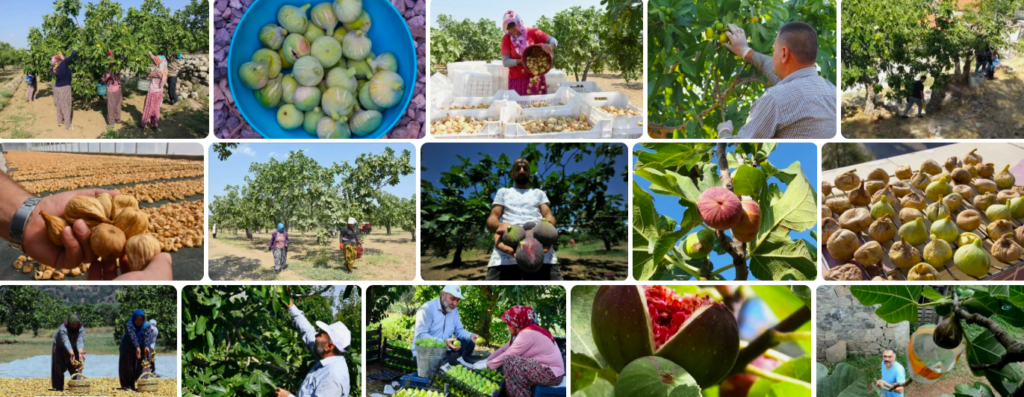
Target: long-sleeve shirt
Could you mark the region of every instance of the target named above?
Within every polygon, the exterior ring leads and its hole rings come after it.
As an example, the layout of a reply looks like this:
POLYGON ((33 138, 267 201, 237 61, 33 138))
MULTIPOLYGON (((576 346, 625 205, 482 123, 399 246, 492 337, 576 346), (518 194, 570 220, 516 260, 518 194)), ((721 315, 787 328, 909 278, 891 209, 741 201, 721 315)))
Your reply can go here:
POLYGON ((155 350, 157 337, 158 337, 159 331, 156 326, 152 326, 150 327, 151 331, 151 338, 146 339, 146 344, 152 349, 150 350, 155 350))
POLYGON ((80 329, 77 336, 73 342, 69 336, 69 332, 66 326, 62 324, 57 331, 54 337, 54 343, 64 346, 65 350, 76 350, 80 352, 84 350, 85 336, 86 332, 84 326, 80 329))
POLYGON ((490 369, 497 369, 501 367, 507 357, 521 357, 530 358, 551 369, 555 377, 561 376, 565 374, 564 364, 558 346, 544 334, 531 329, 526 329, 519 333, 513 342, 507 343, 493 353, 487 359, 487 364, 490 369))
POLYGON ((103 83, 107 84, 107 92, 119 92, 121 89, 121 79, 118 73, 109 71, 106 71, 101 80, 103 83))
POLYGON ((163 91, 164 81, 163 76, 160 72, 160 68, 157 68, 150 72, 150 73, 147 77, 151 81, 149 89, 150 93, 151 92, 163 91))
MULTIPOLYGON (((550 35, 537 28, 527 27, 525 37, 529 46, 540 43, 548 43, 550 35)), ((506 34, 502 37, 501 46, 501 53, 503 60, 506 55, 511 59, 521 59, 522 55, 517 53, 511 40, 510 35, 506 34)), ((523 65, 518 66, 513 66, 509 68, 509 79, 518 79, 532 77, 532 74, 523 65)), ((507 65, 504 60, 502 64, 507 65)))
POLYGON ((746 123, 738 133, 737 139, 830 139, 836 134, 837 126, 836 108, 837 92, 835 85, 818 75, 815 67, 807 67, 794 72, 784 79, 780 79, 775 73, 772 58, 754 51, 751 56, 751 63, 761 71, 769 87, 752 107, 746 123))
POLYGON ((272 250, 275 248, 286 248, 289 242, 288 233, 275 231, 272 235, 270 242, 269 249, 272 250), (284 238, 278 238, 282 236, 284 238))
POLYGON ((77 54, 77 49, 76 51, 72 51, 72 53, 62 61, 58 65, 56 69, 56 80, 55 87, 67 86, 71 84, 72 73, 68 66, 70 62, 74 60, 77 54))
POLYGON ((168 67, 167 69, 169 77, 173 77, 177 76, 182 66, 182 62, 175 57, 169 57, 167 63, 168 61, 168 67))
MULTIPOLYGON (((427 338, 434 339, 439 342, 449 338, 453 334, 459 339, 469 339, 473 334, 463 328, 460 316, 457 309, 447 313, 443 313, 440 298, 436 298, 423 304, 416 312, 413 341, 427 338)), ((416 347, 414 342, 412 349, 413 356, 416 356, 416 347)))
MULTIPOLYGON (((300 386, 297 397, 343 397, 348 396, 350 389, 350 383, 347 365, 343 356, 333 356, 320 360, 312 367, 300 386)), ((296 305, 288 309, 296 328, 300 331, 302 339, 307 348, 316 358, 316 336, 318 332, 306 318, 301 310, 296 305)))
POLYGON ((132 343, 135 348, 139 348, 148 347, 151 340, 155 342, 156 335, 152 332, 155 330, 151 327, 146 327, 142 337, 141 342, 137 336, 135 329, 130 325, 126 324, 125 327, 126 331, 122 341, 125 339, 129 339, 132 343))
POLYGON ((358 233, 356 229, 351 228, 347 227, 342 228, 339 234, 340 242, 347 245, 350 244, 356 244, 358 237, 358 233))

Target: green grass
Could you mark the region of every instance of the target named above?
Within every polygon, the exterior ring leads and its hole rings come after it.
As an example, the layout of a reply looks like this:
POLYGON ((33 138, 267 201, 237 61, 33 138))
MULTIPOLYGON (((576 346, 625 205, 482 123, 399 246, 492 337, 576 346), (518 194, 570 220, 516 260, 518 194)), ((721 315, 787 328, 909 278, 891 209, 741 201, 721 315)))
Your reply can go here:
POLYGON ((27 115, 11 115, 5 120, 0 120, 0 136, 4 133, 9 133, 6 137, 8 139, 29 139, 34 137, 34 134, 26 130, 23 124, 29 121, 31 117, 27 115))
POLYGON ((3 89, 1 90, 0 91, 0 97, 5 98, 10 98, 12 97, 14 93, 12 90, 8 89, 3 89))
MULTIPOLYGON (((51 355, 52 351, 53 339, 56 329, 40 330, 39 335, 34 337, 31 331, 15 336, 4 331, 0 332, 0 363, 5 363, 20 359, 43 355, 51 355)), ((94 355, 117 355, 119 351, 119 341, 113 337, 113 327, 86 328, 86 353, 94 355)), ((158 353, 177 354, 172 350, 158 349, 158 353)))

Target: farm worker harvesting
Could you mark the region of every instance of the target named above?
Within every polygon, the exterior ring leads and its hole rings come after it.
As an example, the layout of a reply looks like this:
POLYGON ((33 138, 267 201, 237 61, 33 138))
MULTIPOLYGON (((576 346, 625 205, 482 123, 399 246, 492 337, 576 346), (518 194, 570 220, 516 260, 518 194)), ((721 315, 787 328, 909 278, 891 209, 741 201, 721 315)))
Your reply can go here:
MULTIPOLYGON (((343 354, 349 346, 351 341, 351 331, 340 321, 329 325, 320 321, 315 322, 321 331, 314 329, 301 310, 290 299, 286 305, 295 325, 302 334, 302 339, 306 346, 318 361, 313 366, 301 384, 297 397, 312 397, 329 396, 344 397, 349 395, 350 389, 349 371, 343 354)), ((278 388, 276 396, 281 397, 291 397, 296 396, 286 390, 278 388)))
POLYGON ((109 61, 108 69, 101 78, 101 82, 107 85, 107 122, 108 126, 112 127, 117 123, 121 121, 122 85, 121 77, 119 74, 117 62, 112 58, 113 53, 108 51, 108 57, 109 61))
POLYGON ((141 127, 145 128, 147 124, 152 124, 153 128, 158 128, 161 107, 163 99, 163 88, 166 83, 167 77, 167 63, 163 56, 156 56, 149 54, 156 66, 147 77, 150 81, 149 90, 146 97, 143 112, 141 123, 141 127))
POLYGON ((170 102, 173 106, 178 101, 177 88, 178 73, 180 72, 182 55, 178 53, 176 56, 172 56, 167 65, 167 78, 166 80, 169 92, 170 102))
MULTIPOLYGON (((39 212, 43 211, 54 214, 62 213, 70 200, 76 196, 85 196, 94 197, 104 192, 116 197, 119 192, 100 189, 87 189, 57 193, 43 198, 35 197, 4 173, 0 173, 0 217, 0 239, 6 240, 16 249, 33 258, 40 263, 60 269, 71 269, 85 263, 94 263, 97 258, 90 246, 91 231, 84 220, 77 220, 60 231, 63 247, 54 244, 47 236, 46 224, 39 212)), ((110 262, 108 269, 101 266, 90 266, 88 278, 92 280, 172 280, 173 274, 171 256, 165 252, 156 256, 144 270, 126 273, 117 278, 117 267, 115 262, 110 262)))
POLYGON ((881 367, 881 378, 875 381, 876 386, 883 389, 882 393, 884 397, 903 397, 904 386, 894 387, 893 389, 893 385, 902 384, 906 381, 906 375, 904 367, 896 361, 896 356, 894 350, 888 349, 883 352, 883 361, 881 367))
POLYGON ((77 49, 69 56, 65 58, 63 54, 59 52, 55 55, 58 62, 56 66, 56 81, 54 85, 53 93, 57 112, 58 127, 66 126, 67 131, 72 129, 72 105, 73 103, 71 85, 72 77, 72 72, 69 68, 69 64, 77 57, 77 49))
POLYGON ((144 311, 136 308, 127 324, 120 344, 119 371, 119 377, 121 388, 135 390, 135 382, 143 373, 142 361, 149 359, 152 352, 150 346, 155 343, 156 336, 150 323, 146 321, 144 311))
POLYGON ((510 341, 494 352, 489 357, 474 364, 473 369, 489 368, 493 370, 504 369, 506 391, 510 397, 530 397, 533 385, 555 386, 561 383, 565 373, 561 352, 551 333, 538 325, 536 315, 531 306, 514 306, 499 317, 506 323, 511 336, 510 341))
POLYGON ((495 233, 495 247, 488 264, 487 281, 508 280, 562 280, 554 249, 545 253, 544 266, 535 273, 525 273, 519 267, 514 257, 514 248, 501 243, 500 239, 510 226, 545 220, 552 225, 556 225, 556 220, 549 207, 550 202, 545 192, 539 189, 531 188, 531 165, 528 159, 518 158, 513 162, 512 177, 515 185, 511 188, 500 188, 496 194, 491 212, 486 222, 487 228, 495 233))
MULTIPOLYGON (((742 29, 733 24, 729 24, 729 30, 725 33, 730 42, 723 45, 735 54, 759 69, 766 79, 766 86, 770 86, 752 106, 746 123, 734 138, 744 139, 800 138, 825 139, 835 135, 837 125, 836 112, 836 86, 818 75, 815 63, 817 52, 817 34, 813 27, 803 22, 790 22, 783 25, 778 32, 771 57, 752 50, 742 29)), ((732 136, 732 120, 719 124, 718 129, 720 137, 732 136)))
POLYGON ((216 239, 217 233, 217 225, 215 224, 213 224, 212 233, 213 238, 216 239))
POLYGON ((902 115, 902 118, 908 118, 908 114, 912 107, 912 106, 916 104, 918 108, 918 118, 923 118, 922 111, 923 113, 924 83, 927 77, 926 75, 921 75, 919 80, 914 82, 911 94, 909 95, 907 105, 902 115))
POLYGON ((504 34, 501 44, 502 65, 509 68, 508 89, 516 91, 519 95, 530 95, 527 90, 535 94, 547 94, 546 75, 534 76, 526 69, 523 63, 523 54, 530 45, 545 43, 551 45, 552 49, 558 46, 557 40, 539 29, 533 27, 527 28, 517 14, 510 9, 504 14, 502 26, 504 34), (531 86, 531 77, 539 77, 536 83, 531 86))
POLYGON ((149 321, 153 336, 152 335, 151 343, 149 346, 151 352, 150 357, 150 366, 151 372, 156 373, 155 366, 155 359, 156 341, 158 337, 159 333, 157 326, 157 321, 154 319, 149 320, 149 321))
POLYGON ((339 236, 342 249, 344 250, 345 264, 349 271, 351 272, 358 255, 358 246, 361 242, 358 237, 359 233, 356 227, 356 220, 350 217, 347 221, 347 226, 341 229, 339 236))
MULTIPOLYGON (((464 298, 461 292, 461 287, 456 285, 450 285, 444 287, 439 298, 425 303, 416 311, 413 341, 417 341, 421 339, 433 339, 437 341, 442 341, 447 345, 448 349, 444 360, 452 365, 461 364, 467 367, 472 365, 464 360, 471 357, 476 345, 475 341, 479 338, 479 335, 468 332, 463 328, 457 308, 460 301, 464 298), (458 347, 454 344, 458 342, 458 347)), ((414 342, 411 349, 414 357, 418 354, 414 342)))
POLYGON ((274 259, 274 271, 279 273, 286 268, 287 252, 289 240, 288 235, 285 231, 283 223, 277 225, 278 229, 272 233, 269 249, 272 251, 274 259))
POLYGON ((26 77, 27 93, 26 91, 27 98, 25 99, 29 102, 36 100, 37 86, 37 79, 35 73, 29 73, 26 77))
POLYGON ((75 366, 73 362, 85 362, 85 351, 84 346, 86 333, 79 316, 75 313, 70 313, 66 322, 61 325, 54 336, 51 364, 51 382, 53 390, 64 391, 64 371, 72 375, 79 372, 79 368, 75 366))

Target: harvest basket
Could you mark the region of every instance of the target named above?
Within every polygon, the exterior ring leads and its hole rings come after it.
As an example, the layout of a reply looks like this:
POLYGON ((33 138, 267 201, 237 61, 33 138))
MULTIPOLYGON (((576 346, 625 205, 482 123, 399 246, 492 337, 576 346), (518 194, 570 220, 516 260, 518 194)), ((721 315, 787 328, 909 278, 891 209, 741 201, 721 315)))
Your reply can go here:
POLYGON ((144 372, 139 378, 136 383, 136 387, 139 392, 143 392, 154 393, 158 391, 158 381, 153 373, 149 372, 144 372))
POLYGON ((144 92, 148 92, 150 88, 150 84, 151 82, 150 80, 140 79, 137 83, 137 89, 140 91, 144 92))
POLYGON ((89 380, 81 373, 74 373, 68 383, 70 392, 77 394, 87 394, 91 393, 91 384, 89 380))
POLYGON ((524 60, 535 57, 539 57, 546 58, 546 68, 541 72, 536 75, 540 75, 545 74, 552 69, 554 55, 551 46, 548 44, 535 44, 529 46, 524 50, 522 58, 524 60))
POLYGON ((100 96, 106 96, 107 92, 107 85, 105 84, 97 84, 96 86, 97 90, 97 94, 100 96))

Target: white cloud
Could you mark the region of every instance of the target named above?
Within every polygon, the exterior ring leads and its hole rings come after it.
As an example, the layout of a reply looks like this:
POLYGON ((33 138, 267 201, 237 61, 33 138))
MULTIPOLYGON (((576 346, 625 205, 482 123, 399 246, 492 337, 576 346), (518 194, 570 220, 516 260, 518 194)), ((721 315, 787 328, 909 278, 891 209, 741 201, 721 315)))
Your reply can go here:
POLYGON ((270 158, 275 158, 275 154, 277 153, 274 152, 270 152, 268 156, 270 158))
POLYGON ((244 145, 239 148, 238 152, 247 155, 251 157, 255 157, 257 152, 250 147, 246 145, 244 145))

